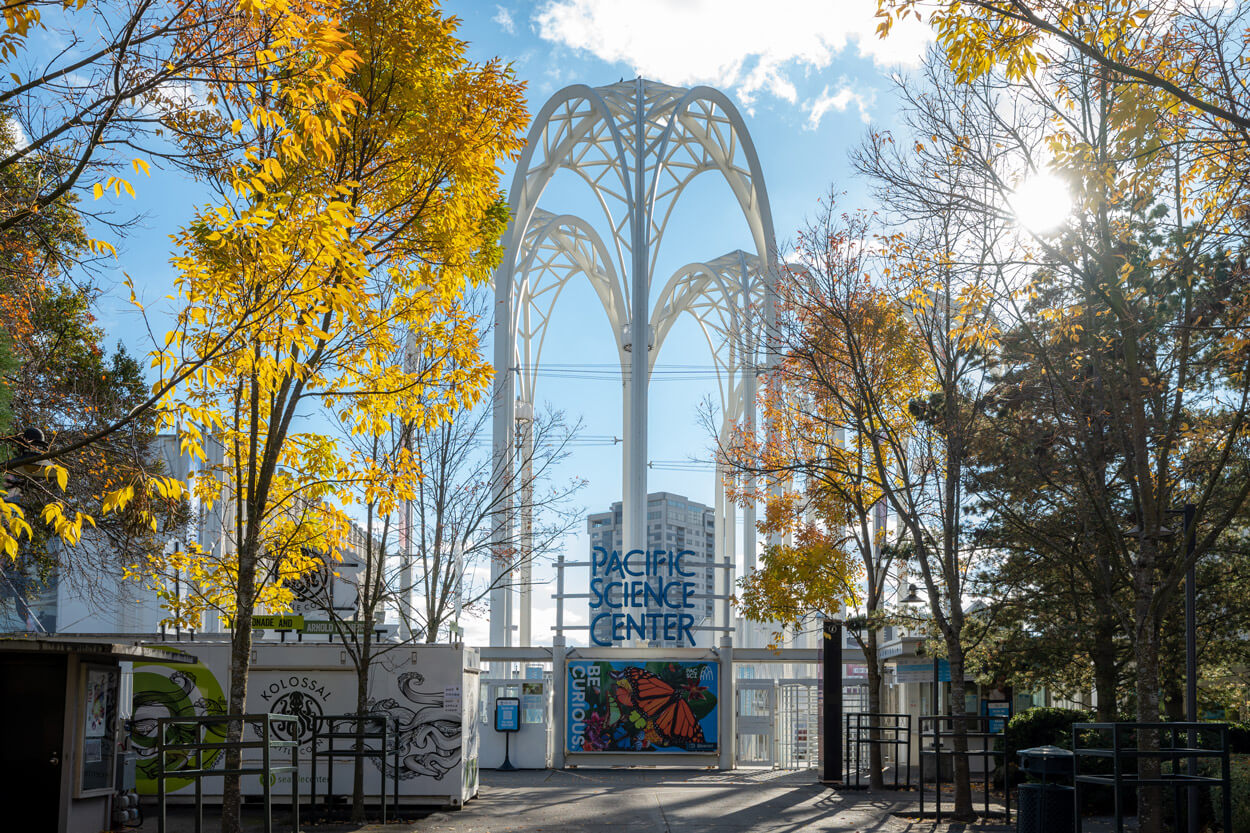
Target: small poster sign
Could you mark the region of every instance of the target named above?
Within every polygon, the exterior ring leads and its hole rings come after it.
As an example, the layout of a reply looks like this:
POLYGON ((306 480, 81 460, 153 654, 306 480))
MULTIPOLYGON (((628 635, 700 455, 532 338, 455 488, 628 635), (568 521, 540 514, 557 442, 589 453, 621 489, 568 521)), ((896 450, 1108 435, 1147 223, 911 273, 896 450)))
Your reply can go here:
POLYGON ((1004 733, 1007 722, 1011 716, 1011 702, 1006 700, 988 700, 983 702, 983 713, 992 719, 988 723, 988 731, 992 733, 1004 733))
POLYGON ((515 697, 501 697, 496 700, 495 719, 495 730, 499 732, 517 732, 520 728, 520 699, 515 697))

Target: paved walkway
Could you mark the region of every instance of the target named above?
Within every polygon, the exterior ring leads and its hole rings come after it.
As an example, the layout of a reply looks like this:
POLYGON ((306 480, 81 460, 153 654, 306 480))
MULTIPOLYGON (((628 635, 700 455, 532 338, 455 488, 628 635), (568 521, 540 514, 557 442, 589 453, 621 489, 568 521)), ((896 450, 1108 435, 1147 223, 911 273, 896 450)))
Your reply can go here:
POLYGON ((421 829, 443 833, 580 833, 584 831, 612 831, 618 833, 797 833, 803 831, 890 831, 891 812, 914 804, 912 796, 895 794, 838 793, 818 785, 812 772, 751 771, 709 772, 649 770, 581 770, 559 772, 489 773, 478 798, 459 813, 440 813, 427 819, 421 829))
MULTIPOLYGON (((363 826, 317 823, 305 814, 304 833, 410 833, 673 833, 925 833, 969 831, 1001 833, 1015 829, 1001 824, 949 825, 896 817, 895 812, 915 812, 917 793, 850 791, 838 792, 818 784, 814 771, 737 770, 730 772, 639 769, 579 769, 566 771, 483 772, 480 795, 459 811, 440 811, 396 824, 363 826)), ((192 830, 190 812, 180 808, 171 814, 170 833, 192 830)), ((290 831, 285 810, 275 810, 275 833, 290 831)), ((154 818, 142 827, 146 833, 157 831, 154 818)), ((217 830, 216 819, 204 826, 208 832, 217 830)), ((214 814, 206 809, 206 823, 214 814)), ((253 822, 248 831, 261 828, 253 822)))

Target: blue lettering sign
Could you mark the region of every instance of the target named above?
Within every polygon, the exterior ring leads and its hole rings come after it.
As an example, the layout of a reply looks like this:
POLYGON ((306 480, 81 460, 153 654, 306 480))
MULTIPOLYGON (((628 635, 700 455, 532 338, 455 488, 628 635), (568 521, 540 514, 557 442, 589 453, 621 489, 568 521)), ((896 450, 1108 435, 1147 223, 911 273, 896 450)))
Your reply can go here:
POLYGON ((683 579, 698 576, 698 571, 683 567, 682 558, 695 555, 694 550, 627 550, 622 557, 621 551, 595 546, 592 553, 592 573, 597 573, 590 582, 590 607, 593 612, 605 607, 618 613, 601 612, 591 619, 591 638, 594 645, 609 646, 615 642, 633 638, 658 641, 683 640, 693 646, 694 616, 686 613, 668 612, 695 609, 696 582, 683 579), (610 641, 601 640, 596 626, 606 617, 611 634, 610 641), (659 609, 666 612, 650 612, 659 609))

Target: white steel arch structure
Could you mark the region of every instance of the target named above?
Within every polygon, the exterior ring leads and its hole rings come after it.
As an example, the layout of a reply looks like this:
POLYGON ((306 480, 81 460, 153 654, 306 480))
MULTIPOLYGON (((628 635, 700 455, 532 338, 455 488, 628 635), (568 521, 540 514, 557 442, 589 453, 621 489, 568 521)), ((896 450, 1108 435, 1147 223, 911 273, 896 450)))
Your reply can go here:
MULTIPOLYGON (((646 542, 648 384, 660 347, 680 315, 692 315, 706 336, 717 368, 725 426, 743 418, 753 427, 757 367, 771 363, 750 333, 768 329, 775 314, 769 276, 775 274, 775 244, 771 214, 758 156, 739 112, 722 93, 710 87, 678 88, 640 79, 599 87, 575 84, 556 93, 536 115, 510 190, 511 221, 503 239, 504 254, 495 279, 493 439, 495 506, 504 506, 517 443, 527 444, 526 418, 532 413, 537 370, 549 322, 564 286, 584 275, 600 298, 617 346, 623 381, 623 523, 626 542, 646 542), (678 269, 651 303, 656 261, 665 230, 685 189, 699 175, 710 172, 724 179, 750 230, 752 252, 739 251, 678 269), (545 189, 560 170, 571 171, 587 184, 599 209, 593 218, 548 212, 538 205, 545 189)), ((510 507, 494 515, 492 533, 497 552, 492 562, 491 645, 512 645, 511 554, 515 513, 510 507)), ((717 490, 717 538, 732 555, 732 507, 724 500, 723 487, 717 490)), ((519 645, 530 645, 528 575, 521 575, 519 645)), ((746 569, 754 569, 754 511, 746 510, 746 569)), ((522 517, 519 537, 524 551, 529 520, 522 517)))

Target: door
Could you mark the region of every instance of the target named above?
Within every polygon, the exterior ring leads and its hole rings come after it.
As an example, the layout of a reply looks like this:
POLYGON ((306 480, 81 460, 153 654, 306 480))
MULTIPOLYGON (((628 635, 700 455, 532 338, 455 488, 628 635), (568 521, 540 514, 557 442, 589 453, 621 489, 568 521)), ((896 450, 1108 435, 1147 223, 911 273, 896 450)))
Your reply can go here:
POLYGON ((742 766, 774 766, 776 762, 775 748, 776 728, 776 683, 772 680, 739 679, 734 681, 736 708, 736 764, 742 766))
POLYGON ((4 741, 0 746, 0 772, 21 774, 21 801, 6 802, 6 827, 17 830, 56 830, 59 826, 62 774, 66 765, 63 761, 67 658, 63 656, 44 657, 0 653, 0 713, 7 715, 4 741))

